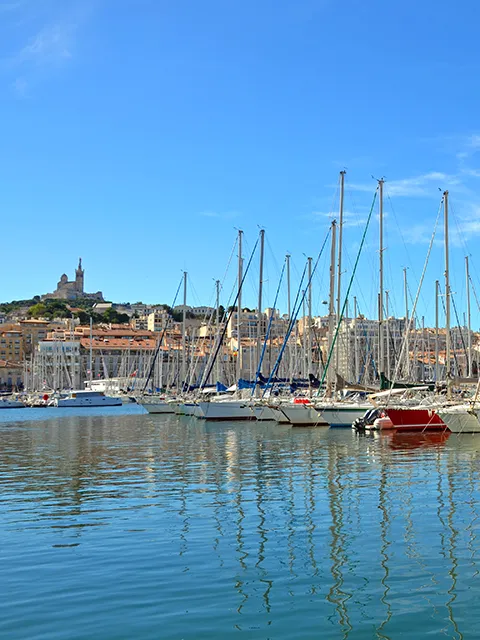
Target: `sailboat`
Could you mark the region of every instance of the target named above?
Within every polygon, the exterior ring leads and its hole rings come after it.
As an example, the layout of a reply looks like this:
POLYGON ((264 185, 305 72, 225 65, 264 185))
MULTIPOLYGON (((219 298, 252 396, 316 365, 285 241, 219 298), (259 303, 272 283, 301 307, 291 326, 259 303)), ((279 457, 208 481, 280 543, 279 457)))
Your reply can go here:
MULTIPOLYGON (((330 393, 335 385, 332 366, 328 366, 333 354, 333 350, 335 346, 335 360, 338 367, 339 353, 338 333, 342 319, 342 289, 341 285, 342 267, 343 231, 345 170, 340 173, 339 227, 338 257, 337 268, 337 310, 335 318, 335 259, 337 250, 336 245, 336 231, 335 220, 332 226, 332 238, 330 272, 328 353, 327 372, 327 392, 330 393), (335 320, 338 322, 335 330, 335 320), (334 332, 337 339, 334 342, 334 332)), ((372 406, 370 402, 360 402, 357 395, 350 400, 331 398, 326 401, 316 402, 315 407, 319 413, 323 422, 332 427, 351 427, 354 421, 365 414, 372 406)), ((382 220, 382 191, 383 181, 379 181, 380 187, 380 220, 382 220)), ((382 239, 382 230, 380 235, 382 239)))
MULTIPOLYGON (((385 413, 391 421, 396 431, 437 431, 447 429, 446 425, 437 409, 439 400, 435 399, 433 405, 429 406, 422 405, 414 406, 405 406, 401 405, 385 407, 385 413)), ((449 255, 448 216, 449 192, 445 191, 443 195, 444 217, 445 255, 445 299, 446 321, 446 365, 447 387, 447 399, 451 400, 452 391, 451 386, 452 382, 450 369, 451 361, 450 312, 450 301, 451 293, 449 275, 449 255)), ((406 358, 408 358, 408 335, 403 347, 406 351, 406 358)))
MULTIPOLYGON (((251 402, 236 398, 214 397, 208 401, 198 402, 198 407, 195 413, 196 417, 208 420, 224 421, 237 420, 255 420, 251 402)), ((229 319, 233 317, 233 310, 236 305, 237 321, 237 379, 241 378, 243 355, 242 349, 241 318, 242 309, 241 304, 243 284, 258 244, 258 239, 252 252, 245 273, 243 269, 242 242, 243 238, 243 231, 238 229, 238 286, 236 298, 230 312, 230 318, 225 319, 225 329, 228 323, 229 319)), ((204 378, 205 384, 208 379, 221 346, 223 335, 218 337, 217 351, 204 378)), ((260 246, 260 265, 263 265, 264 237, 264 230, 262 229, 259 236, 260 246)), ((260 279, 262 279, 262 273, 260 268, 260 279)))

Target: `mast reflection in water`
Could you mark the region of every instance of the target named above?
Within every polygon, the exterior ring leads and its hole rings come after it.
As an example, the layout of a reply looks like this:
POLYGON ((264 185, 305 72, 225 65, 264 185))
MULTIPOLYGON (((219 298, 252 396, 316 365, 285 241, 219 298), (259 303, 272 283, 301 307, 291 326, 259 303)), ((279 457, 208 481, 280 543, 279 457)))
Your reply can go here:
POLYGON ((2 582, 0 633, 9 640, 30 637, 65 639, 110 638, 225 638, 239 631, 249 638, 419 638, 428 634, 456 638, 476 638, 480 617, 475 597, 478 580, 480 438, 436 435, 362 436, 338 430, 296 429, 270 424, 211 424, 187 418, 143 415, 60 417, 47 409, 42 420, 0 424, 0 519, 2 582))

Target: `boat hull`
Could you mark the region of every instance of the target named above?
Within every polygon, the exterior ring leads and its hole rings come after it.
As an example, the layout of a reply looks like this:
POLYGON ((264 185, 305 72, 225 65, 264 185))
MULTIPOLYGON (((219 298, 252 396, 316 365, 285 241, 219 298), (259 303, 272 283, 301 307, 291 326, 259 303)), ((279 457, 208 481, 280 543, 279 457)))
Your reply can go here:
POLYGON ((195 403, 179 403, 175 409, 175 413, 179 415, 192 416, 196 415, 197 404, 195 403))
POLYGON ((350 428, 355 420, 364 416, 367 411, 373 407, 369 406, 337 406, 333 405, 324 407, 320 406, 316 407, 324 422, 328 423, 332 427, 337 428, 341 427, 342 428, 346 427, 350 428))
POLYGON ((318 411, 312 405, 302 404, 292 404, 279 405, 279 410, 284 414, 288 421, 293 426, 310 426, 329 427, 328 423, 324 420, 318 411))
POLYGON ((224 421, 239 420, 254 420, 255 416, 251 406, 244 402, 201 402, 197 404, 202 414, 200 417, 209 420, 224 421))
POLYGON ((276 417, 274 412, 269 406, 265 406, 259 405, 261 406, 255 406, 253 409, 255 417, 258 421, 275 421, 276 417))
POLYGON ((115 406, 122 406, 122 401, 120 398, 108 397, 104 397, 102 398, 75 398, 59 399, 57 402, 57 407, 61 408, 70 407, 92 407, 115 406))
POLYGON ((2 400, 4 401, 0 401, 0 409, 10 409, 21 408, 25 408, 26 405, 19 401, 2 400))
POLYGON ((284 413, 277 407, 270 407, 270 409, 274 417, 273 419, 276 420, 277 423, 282 424, 290 424, 289 420, 288 419, 284 413))
POLYGON ((480 433, 480 423, 477 411, 470 412, 466 406, 455 407, 439 410, 439 414, 449 430, 454 433, 480 433))
POLYGON ((446 425, 435 410, 421 407, 409 407, 405 408, 388 408, 384 411, 393 423, 393 428, 399 431, 421 432, 426 431, 442 431, 446 429, 446 425))
POLYGON ((150 414, 173 414, 175 411, 175 405, 164 401, 150 402, 137 400, 137 403, 144 407, 150 414))

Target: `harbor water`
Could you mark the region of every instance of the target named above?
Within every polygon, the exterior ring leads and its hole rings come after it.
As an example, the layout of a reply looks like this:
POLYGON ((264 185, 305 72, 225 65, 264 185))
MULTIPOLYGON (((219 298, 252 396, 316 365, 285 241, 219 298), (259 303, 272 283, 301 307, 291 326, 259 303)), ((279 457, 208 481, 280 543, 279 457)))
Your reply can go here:
POLYGON ((260 639, 478 638, 480 611, 478 607, 480 548, 480 440, 479 436, 409 435, 360 436, 348 430, 296 429, 271 423, 207 423, 189 417, 147 415, 137 406, 126 406, 107 410, 5 410, 0 417, 0 637, 10 640, 224 639, 232 637, 260 639))

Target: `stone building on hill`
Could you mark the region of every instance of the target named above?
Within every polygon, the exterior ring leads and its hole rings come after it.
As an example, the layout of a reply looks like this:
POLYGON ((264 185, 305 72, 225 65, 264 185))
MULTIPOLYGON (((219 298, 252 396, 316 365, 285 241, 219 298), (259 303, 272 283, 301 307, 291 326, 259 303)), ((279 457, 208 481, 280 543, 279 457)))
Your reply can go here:
POLYGON ((42 300, 49 299, 53 299, 74 300, 87 298, 100 301, 104 300, 102 292, 99 291, 95 293, 86 293, 84 290, 84 270, 82 267, 82 261, 80 257, 78 267, 75 273, 75 280, 69 282, 67 274, 62 275, 55 291, 42 296, 42 300))

